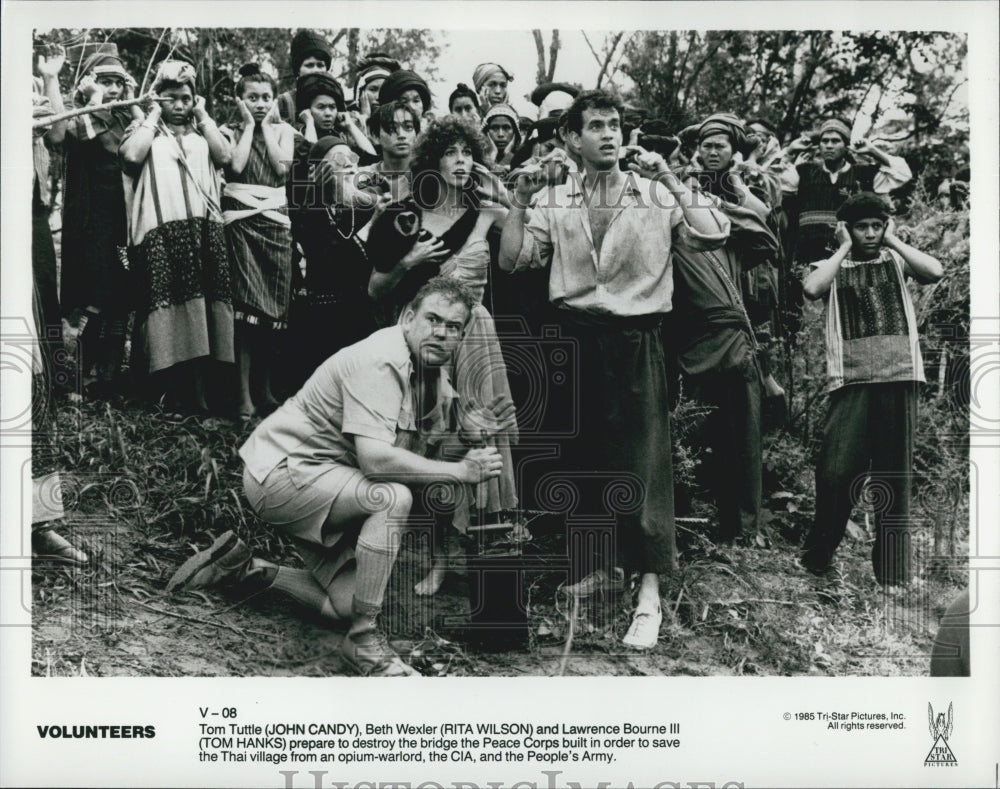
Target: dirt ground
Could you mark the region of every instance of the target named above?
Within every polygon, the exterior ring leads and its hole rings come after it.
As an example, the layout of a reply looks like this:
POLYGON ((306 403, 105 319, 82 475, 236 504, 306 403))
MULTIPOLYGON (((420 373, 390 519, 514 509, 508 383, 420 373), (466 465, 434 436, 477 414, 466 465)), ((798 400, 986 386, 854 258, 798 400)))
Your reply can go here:
MULTIPOLYGON (((469 586, 482 577, 476 568, 449 575, 437 596, 422 599, 410 591, 430 565, 425 542, 407 539, 391 580, 384 622, 398 650, 425 675, 452 676, 593 675, 919 675, 928 673, 928 654, 940 615, 965 579, 965 562, 933 566, 922 560, 921 578, 908 588, 884 591, 873 582, 865 534, 852 534, 839 549, 840 581, 818 582, 797 567, 797 547, 775 530, 771 547, 716 547, 696 526, 679 525, 680 573, 662 584, 663 628, 656 648, 640 654, 619 645, 630 618, 629 597, 588 602, 574 610, 558 589, 566 574, 552 558, 565 553, 565 523, 554 514, 520 513, 531 539, 505 543, 503 529, 489 550, 521 552, 529 569, 506 577, 524 604, 525 627, 500 633, 524 636, 514 646, 472 627, 469 586)), ((337 654, 341 634, 272 592, 243 600, 220 588, 166 595, 165 582, 189 554, 208 545, 224 528, 233 528, 264 558, 294 563, 294 554, 246 509, 239 496, 237 449, 247 430, 223 421, 165 425, 155 415, 124 403, 59 403, 54 440, 36 445, 35 473, 62 468, 66 516, 57 529, 90 555, 91 562, 79 568, 38 560, 33 571, 34 676, 332 676, 346 671, 337 654)), ((916 534, 917 554, 927 557, 929 534, 916 534)))

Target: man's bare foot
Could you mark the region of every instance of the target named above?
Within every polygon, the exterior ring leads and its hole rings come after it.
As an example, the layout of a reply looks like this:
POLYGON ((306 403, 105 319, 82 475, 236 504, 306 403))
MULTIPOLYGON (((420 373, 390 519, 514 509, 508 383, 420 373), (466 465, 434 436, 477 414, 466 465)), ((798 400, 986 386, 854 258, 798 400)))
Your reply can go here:
POLYGON ((431 596, 436 594, 442 584, 450 565, 446 559, 436 559, 430 571, 426 577, 415 585, 414 589, 417 595, 422 596, 431 596))

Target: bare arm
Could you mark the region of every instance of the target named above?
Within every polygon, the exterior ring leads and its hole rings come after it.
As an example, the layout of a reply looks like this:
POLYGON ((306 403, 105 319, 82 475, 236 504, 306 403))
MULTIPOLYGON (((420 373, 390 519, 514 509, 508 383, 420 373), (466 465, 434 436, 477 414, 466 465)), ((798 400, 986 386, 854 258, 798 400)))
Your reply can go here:
POLYGON ((288 169, 288 163, 293 159, 294 143, 294 132, 280 118, 276 103, 275 102, 263 120, 261 127, 269 162, 275 174, 284 179, 288 169))
POLYGON ((895 223, 890 219, 885 232, 883 243, 902 257, 904 262, 904 271, 922 284, 929 284, 939 281, 943 276, 944 272, 943 267, 939 260, 901 241, 895 234, 895 223))
MULTIPOLYGON (((64 112, 64 107, 58 79, 58 75, 65 61, 65 55, 61 49, 56 55, 48 57, 39 56, 39 70, 42 77, 44 94, 49 101, 54 115, 64 112)), ((45 142, 50 146, 61 144, 65 136, 67 125, 64 120, 51 125, 44 135, 45 142)))
POLYGON ((299 119, 303 124, 302 136, 310 143, 317 143, 318 137, 314 119, 310 110, 306 109, 299 113, 299 119))
POLYGON ((835 238, 839 244, 837 251, 829 258, 820 262, 804 277, 803 284, 804 295, 811 300, 819 299, 827 294, 843 262, 848 256, 852 247, 851 237, 844 222, 838 222, 835 233, 835 238))
POLYGON ((200 96, 195 101, 194 116, 197 127, 207 142, 211 159, 217 167, 224 167, 230 164, 232 157, 232 149, 220 132, 216 124, 206 113, 204 107, 204 98, 200 96))
POLYGON ((341 114, 342 121, 341 125, 350 137, 355 147, 373 156, 377 154, 370 140, 360 127, 353 114, 349 113, 341 114))
POLYGON ((491 447, 470 449, 460 461, 452 462, 429 459, 415 453, 380 440, 356 435, 355 443, 360 471, 368 478, 405 483, 422 483, 442 481, 474 484, 499 476, 503 462, 498 451, 491 447))
POLYGON ((159 103, 154 102, 147 116, 120 145, 119 155, 125 166, 126 172, 134 173, 140 169, 148 156, 155 134, 156 127, 160 119, 162 109, 159 103))
POLYGON ((239 135, 231 149, 232 153, 228 169, 232 174, 238 175, 242 173, 247 164, 252 146, 252 139, 256 123, 251 111, 242 99, 237 99, 237 106, 241 114, 243 123, 239 135))

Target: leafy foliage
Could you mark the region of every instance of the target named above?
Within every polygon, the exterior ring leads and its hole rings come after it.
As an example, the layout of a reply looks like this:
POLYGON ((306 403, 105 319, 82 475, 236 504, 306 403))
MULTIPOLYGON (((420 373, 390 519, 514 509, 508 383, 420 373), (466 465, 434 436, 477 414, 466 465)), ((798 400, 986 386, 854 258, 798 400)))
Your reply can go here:
POLYGON ((921 145, 965 118, 960 111, 952 118, 951 99, 964 81, 965 38, 953 34, 916 32, 745 31, 651 31, 632 34, 625 43, 619 69, 634 85, 632 98, 678 129, 716 111, 732 111, 744 117, 765 116, 775 123, 784 139, 814 127, 823 116, 838 115, 851 122, 864 111, 876 126, 886 109, 900 103, 915 122, 906 137, 921 145))
MULTIPOLYGON (((296 77, 290 73, 289 50, 294 31, 288 28, 235 28, 56 29, 35 33, 35 45, 56 44, 66 46, 71 57, 75 47, 88 43, 112 42, 116 44, 127 69, 140 84, 148 86, 157 63, 168 57, 177 57, 191 62, 196 67, 198 92, 206 97, 207 110, 222 121, 236 108, 232 94, 239 67, 246 63, 256 62, 279 78, 279 86, 285 90, 293 86, 296 77)), ((380 51, 405 63, 427 77, 434 77, 441 49, 431 31, 420 29, 381 29, 365 30, 342 28, 317 30, 329 41, 334 52, 332 72, 340 79, 349 95, 357 62, 369 51, 380 51)), ((76 63, 60 76, 67 93, 76 77, 76 63)))

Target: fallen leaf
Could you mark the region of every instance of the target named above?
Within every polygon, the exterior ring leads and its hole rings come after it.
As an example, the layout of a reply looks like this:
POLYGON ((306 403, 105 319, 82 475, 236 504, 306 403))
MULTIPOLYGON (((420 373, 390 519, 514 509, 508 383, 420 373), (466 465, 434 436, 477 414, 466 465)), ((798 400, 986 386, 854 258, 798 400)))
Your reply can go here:
POLYGON ((860 542, 865 542, 868 538, 868 533, 864 528, 849 518, 846 528, 847 534, 851 539, 860 542))

